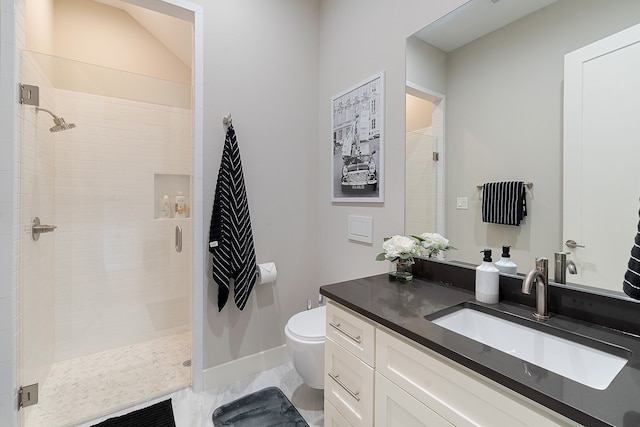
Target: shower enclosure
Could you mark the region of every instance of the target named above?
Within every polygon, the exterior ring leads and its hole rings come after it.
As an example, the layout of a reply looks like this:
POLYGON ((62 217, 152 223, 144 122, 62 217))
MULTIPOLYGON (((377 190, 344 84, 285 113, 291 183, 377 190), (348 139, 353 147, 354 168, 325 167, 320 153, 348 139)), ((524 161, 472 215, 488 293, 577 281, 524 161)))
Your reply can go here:
POLYGON ((437 198, 437 176, 438 158, 434 157, 434 153, 438 153, 437 138, 423 131, 406 131, 406 195, 405 234, 420 234, 424 232, 434 232, 437 228, 436 214, 437 198))
POLYGON ((433 232, 445 234, 444 195, 444 181, 445 146, 444 123, 445 99, 443 95, 407 81, 405 94, 406 104, 405 165, 405 235, 420 234, 424 232, 433 232))
POLYGON ((190 206, 193 171, 193 125, 192 86, 24 50, 21 60, 22 82, 39 87, 39 106, 21 105, 20 194, 22 231, 20 235, 21 379, 23 385, 39 384, 39 403, 23 408, 23 426, 58 426, 73 425, 191 385, 191 360, 192 218, 190 206), (187 218, 160 218, 160 204, 165 194, 172 200, 180 190, 187 198, 187 218), (35 217, 39 220, 44 232, 32 234, 35 217))

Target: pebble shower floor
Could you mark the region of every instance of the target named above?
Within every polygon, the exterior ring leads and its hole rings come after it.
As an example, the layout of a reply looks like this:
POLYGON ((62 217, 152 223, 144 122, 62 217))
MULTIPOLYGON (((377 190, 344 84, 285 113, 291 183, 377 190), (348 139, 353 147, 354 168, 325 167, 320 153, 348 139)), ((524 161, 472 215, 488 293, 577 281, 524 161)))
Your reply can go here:
POLYGON ((48 426, 52 427, 73 426, 85 421, 159 395, 166 394, 190 385, 191 381, 191 368, 182 364, 191 357, 191 332, 177 334, 87 356, 55 363, 39 393, 39 403, 31 408, 29 413, 25 413, 27 427, 48 426))

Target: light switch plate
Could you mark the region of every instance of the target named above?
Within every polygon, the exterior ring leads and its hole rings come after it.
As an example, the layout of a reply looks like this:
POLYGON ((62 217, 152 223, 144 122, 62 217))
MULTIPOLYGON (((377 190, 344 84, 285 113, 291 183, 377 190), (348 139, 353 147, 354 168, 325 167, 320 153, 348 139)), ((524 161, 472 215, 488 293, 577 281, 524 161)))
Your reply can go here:
POLYGON ((457 197, 456 205, 456 209, 460 209, 464 210, 468 209, 468 198, 466 197, 457 197))
POLYGON ((348 215, 348 238, 351 240, 367 243, 373 243, 373 218, 371 217, 348 215))

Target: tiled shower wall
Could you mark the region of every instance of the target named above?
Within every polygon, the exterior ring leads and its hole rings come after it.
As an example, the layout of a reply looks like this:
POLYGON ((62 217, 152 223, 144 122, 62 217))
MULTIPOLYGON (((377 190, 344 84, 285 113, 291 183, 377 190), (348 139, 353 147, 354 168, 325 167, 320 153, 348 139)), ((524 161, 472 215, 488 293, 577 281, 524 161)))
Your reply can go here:
MULTIPOLYGON (((56 134, 56 243, 55 348, 56 360, 63 360, 184 331, 190 329, 190 313, 192 249, 191 219, 154 219, 155 206, 161 202, 154 197, 155 174, 191 175, 193 154, 192 111, 184 109, 56 89, 56 109, 67 121, 77 123, 74 130, 56 134), (175 250, 175 226, 183 227, 182 253, 175 250)), ((190 194, 190 188, 184 188, 184 194, 190 194)))
POLYGON ((183 331, 190 328, 191 260, 191 219, 155 219, 154 177, 156 173, 170 175, 191 175, 192 153, 192 112, 184 109, 53 89, 33 56, 25 52, 21 60, 23 81, 40 87, 40 106, 78 125, 71 131, 52 133, 47 130, 53 125, 51 116, 30 106, 22 106, 21 137, 22 141, 21 174, 22 222, 28 224, 35 215, 44 223, 57 225, 55 232, 44 234, 35 243, 25 227, 21 232, 22 287, 22 308, 29 315, 23 318, 23 380, 27 384, 44 381, 52 363, 183 331), (177 224, 183 228, 183 252, 176 253, 174 238, 177 224))

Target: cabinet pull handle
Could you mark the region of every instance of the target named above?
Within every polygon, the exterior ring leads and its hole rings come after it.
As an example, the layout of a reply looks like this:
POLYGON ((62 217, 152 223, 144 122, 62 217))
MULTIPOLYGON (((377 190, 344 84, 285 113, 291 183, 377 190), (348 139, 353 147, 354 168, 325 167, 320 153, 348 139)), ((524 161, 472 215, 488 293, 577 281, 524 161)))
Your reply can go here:
POLYGON ((351 334, 340 328, 340 323, 335 324, 329 321, 329 325, 355 342, 359 344, 361 343, 361 337, 359 336, 354 336, 351 334))
POLYGON ((340 386, 352 396, 356 401, 360 401, 359 395, 358 391, 354 392, 351 390, 339 379, 339 375, 335 375, 330 372, 328 372, 328 376, 332 379, 340 386))

